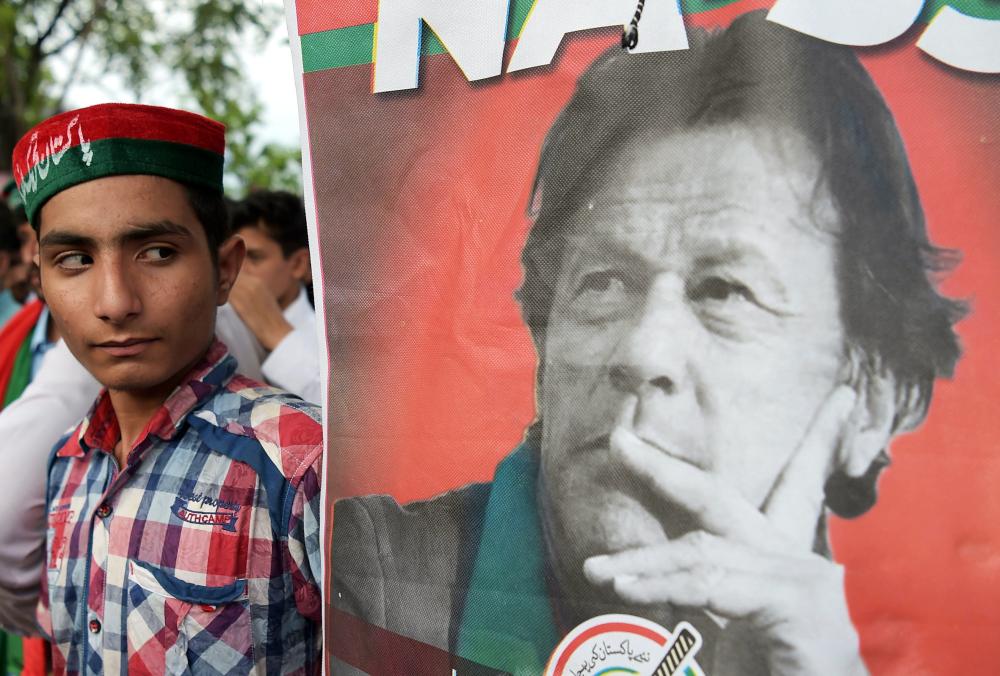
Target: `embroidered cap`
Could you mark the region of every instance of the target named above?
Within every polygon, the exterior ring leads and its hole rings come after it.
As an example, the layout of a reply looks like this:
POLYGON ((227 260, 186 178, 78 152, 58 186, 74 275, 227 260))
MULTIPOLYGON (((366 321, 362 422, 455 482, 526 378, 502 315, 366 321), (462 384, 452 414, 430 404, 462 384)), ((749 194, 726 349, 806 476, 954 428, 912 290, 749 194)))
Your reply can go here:
POLYGON ((135 104, 110 103, 97 105, 56 115, 34 127, 15 146, 12 161, 13 174, 29 220, 37 228, 37 214, 45 202, 60 191, 84 182, 112 175, 143 174, 160 176, 221 191, 224 147, 224 125, 208 118, 182 110, 135 104))

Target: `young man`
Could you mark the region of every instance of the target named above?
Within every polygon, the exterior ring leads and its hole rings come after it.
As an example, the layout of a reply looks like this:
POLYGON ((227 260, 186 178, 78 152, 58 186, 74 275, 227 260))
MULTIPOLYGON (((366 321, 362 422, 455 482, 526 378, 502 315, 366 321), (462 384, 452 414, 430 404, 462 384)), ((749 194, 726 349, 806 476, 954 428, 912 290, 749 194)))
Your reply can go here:
POLYGON ((241 239, 229 236, 221 190, 224 138, 222 125, 191 113, 147 106, 107 104, 59 115, 34 128, 16 147, 12 165, 31 222, 38 232, 41 283, 52 317, 69 349, 105 388, 82 423, 58 444, 48 471, 46 561, 39 621, 52 637, 56 673, 259 673, 314 673, 320 669, 320 494, 322 434, 317 407, 234 373, 235 362, 214 336, 216 307, 225 302, 239 272, 245 249, 241 239))
POLYGON ((302 199, 288 192, 263 190, 252 193, 230 207, 231 229, 245 240, 247 249, 243 270, 229 301, 263 346, 262 371, 267 381, 316 403, 322 403, 320 365, 315 314, 305 289, 310 273, 306 217, 302 199))

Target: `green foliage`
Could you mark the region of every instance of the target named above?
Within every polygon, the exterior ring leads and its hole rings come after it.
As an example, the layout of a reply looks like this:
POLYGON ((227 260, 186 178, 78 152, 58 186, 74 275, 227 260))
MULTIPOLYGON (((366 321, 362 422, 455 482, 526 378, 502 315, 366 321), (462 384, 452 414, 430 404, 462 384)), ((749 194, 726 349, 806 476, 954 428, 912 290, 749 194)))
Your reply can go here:
POLYGON ((71 88, 82 83, 99 83, 109 77, 119 78, 138 101, 154 104, 181 105, 227 124, 227 187, 237 194, 259 186, 301 191, 301 160, 298 148, 262 143, 257 136, 263 110, 237 50, 243 44, 262 49, 275 27, 283 20, 280 3, 260 0, 0 0, 0 172, 7 172, 14 143, 32 125, 63 108, 71 88), (61 68, 52 68, 58 58, 61 68))

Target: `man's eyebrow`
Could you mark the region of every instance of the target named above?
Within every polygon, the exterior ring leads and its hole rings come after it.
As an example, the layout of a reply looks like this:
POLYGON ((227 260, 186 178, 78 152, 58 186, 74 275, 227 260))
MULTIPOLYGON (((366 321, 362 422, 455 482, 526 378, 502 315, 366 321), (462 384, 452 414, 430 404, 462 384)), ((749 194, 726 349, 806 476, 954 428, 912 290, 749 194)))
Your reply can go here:
POLYGON ((597 234, 572 234, 568 236, 569 242, 574 245, 577 255, 576 261, 590 262, 599 261, 607 262, 619 261, 634 269, 641 269, 649 266, 643 257, 625 244, 603 233, 597 234))
MULTIPOLYGON (((144 223, 132 224, 129 229, 115 238, 121 243, 126 243, 146 240, 169 235, 176 237, 189 238, 193 235, 188 228, 169 220, 161 220, 144 223)), ((91 248, 97 246, 97 240, 90 236, 64 230, 53 230, 41 238, 39 242, 39 247, 70 247, 91 248)))
POLYGON ((39 244, 41 248, 53 246, 63 246, 85 248, 93 246, 96 242, 93 238, 68 231, 55 230, 48 233, 40 239, 39 244))
POLYGON ((698 256, 696 260, 697 264, 701 266, 723 265, 736 263, 765 264, 770 263, 770 259, 752 245, 748 246, 732 243, 728 243, 718 250, 698 256))
POLYGON ((124 243, 146 240, 164 236, 172 236, 190 238, 192 234, 189 228, 169 220, 160 220, 142 223, 133 223, 128 230, 117 238, 124 243))

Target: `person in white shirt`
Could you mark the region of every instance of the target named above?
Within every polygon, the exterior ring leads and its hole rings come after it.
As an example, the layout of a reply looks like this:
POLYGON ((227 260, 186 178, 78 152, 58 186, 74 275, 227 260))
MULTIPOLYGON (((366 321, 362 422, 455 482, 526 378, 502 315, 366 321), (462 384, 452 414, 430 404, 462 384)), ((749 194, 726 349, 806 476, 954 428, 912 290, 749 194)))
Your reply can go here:
POLYGON ((231 230, 241 236, 246 243, 247 255, 240 275, 230 297, 233 307, 259 341, 263 376, 269 383, 298 395, 307 401, 322 404, 322 384, 318 337, 315 314, 306 292, 306 285, 311 278, 305 210, 301 198, 288 192, 261 190, 252 193, 242 200, 229 205, 231 230))

